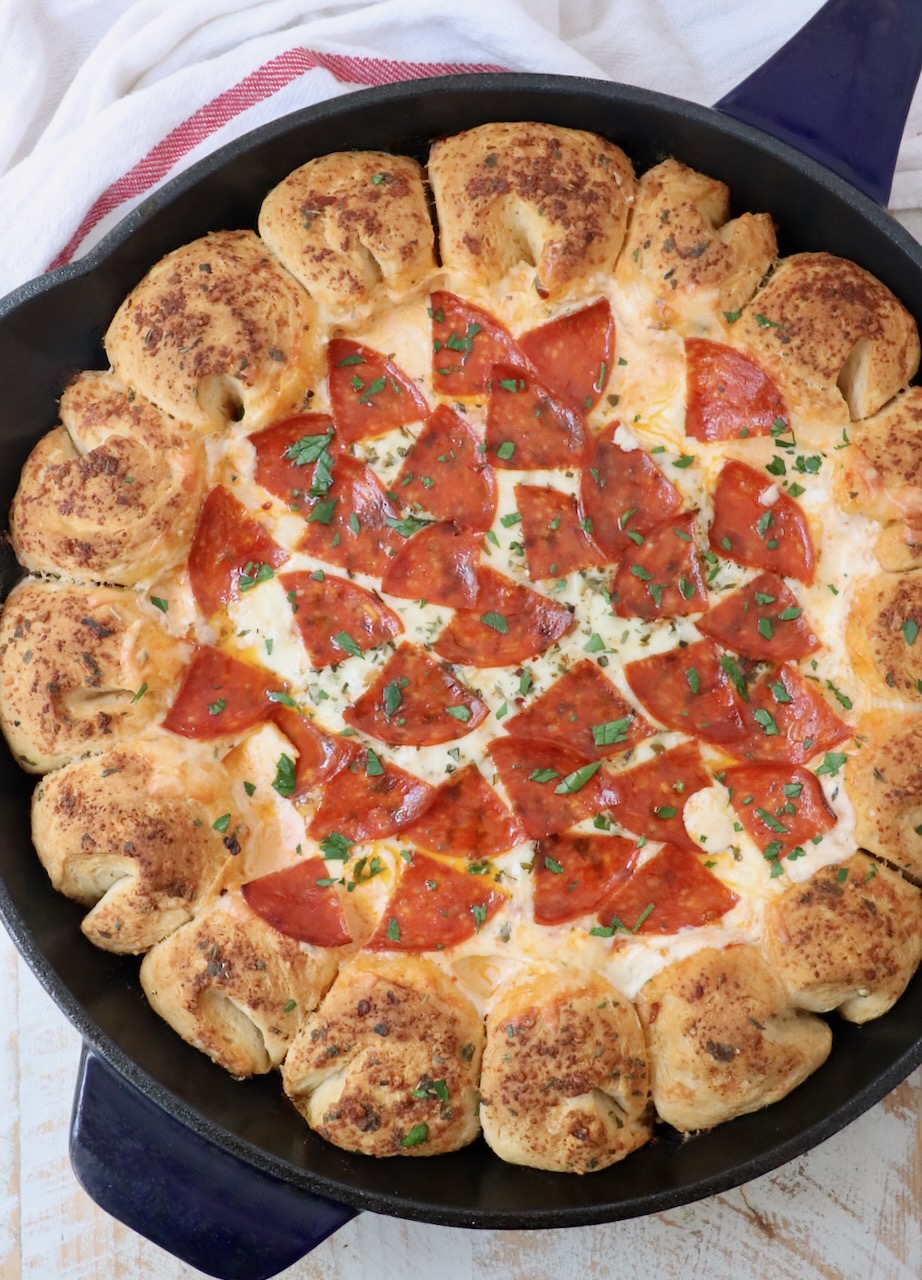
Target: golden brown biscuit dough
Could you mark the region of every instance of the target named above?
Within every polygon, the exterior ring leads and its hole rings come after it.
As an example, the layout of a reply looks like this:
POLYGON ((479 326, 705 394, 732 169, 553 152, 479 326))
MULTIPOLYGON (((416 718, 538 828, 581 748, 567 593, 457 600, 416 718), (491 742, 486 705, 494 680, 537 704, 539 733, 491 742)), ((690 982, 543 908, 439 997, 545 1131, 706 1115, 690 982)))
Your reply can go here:
POLYGON ((0 619, 0 719, 10 746, 22 766, 32 772, 45 772, 82 753, 100 750, 137 735, 158 716, 185 660, 185 648, 152 621, 141 597, 116 587, 69 584, 27 577, 9 594, 0 619))
POLYGON ((922 568, 922 525, 912 526, 903 521, 894 521, 885 525, 881 530, 874 545, 874 553, 882 569, 888 572, 922 568))
POLYGON ((782 260, 766 284, 744 309, 732 335, 775 380, 790 409, 820 415, 830 428, 845 426, 850 419, 864 419, 876 413, 911 380, 919 365, 920 345, 916 322, 891 292, 879 280, 852 262, 822 252, 797 254, 782 260))
POLYGON ((653 327, 669 327, 693 334, 720 323, 720 313, 736 313, 751 297, 776 257, 777 247, 772 219, 766 214, 747 213, 730 220, 729 188, 724 184, 669 158, 649 170, 640 180, 628 237, 618 264, 616 279, 642 305, 642 314, 653 327))
POLYGON ((337 1146, 371 1155, 433 1155, 456 1150, 472 1141, 479 1132, 477 1085, 484 1040, 483 1021, 451 979, 426 958, 408 955, 397 958, 361 955, 343 967, 325 1000, 304 1027, 288 1053, 282 1074, 286 1092, 311 1127, 337 1146))
POLYGON ((505 987, 487 1018, 487 1039, 481 1079, 481 1120, 488 1145, 505 1161, 547 1170, 582 1173, 608 1167, 645 1143, 651 1135, 649 1070, 642 1028, 633 1005, 600 977, 533 972, 505 987))
POLYGON ((299 408, 314 373, 313 307, 301 287, 274 258, 255 234, 248 231, 218 231, 169 253, 153 267, 121 304, 105 336, 106 350, 119 380, 167 413, 198 428, 221 428, 241 416, 249 430, 299 408))
POLYGON ((187 1041, 236 1076, 263 1074, 279 1066, 296 1034, 331 983, 337 967, 335 953, 304 945, 276 931, 251 910, 238 893, 225 893, 214 900, 190 921, 150 950, 139 969, 142 986, 152 1007, 187 1041))
POLYGON ((844 510, 865 515, 882 523, 899 520, 922 525, 922 387, 912 387, 899 394, 878 413, 848 429, 849 446, 836 451, 836 501, 844 510))
POLYGON ((845 1019, 859 1024, 882 1015, 898 1000, 922 958, 922 894, 898 874, 858 852, 842 864, 824 867, 805 882, 793 886, 768 908, 765 946, 768 959, 786 986, 795 1005, 818 1013, 837 1008, 845 1019))
POLYGON ((262 205, 259 221, 260 235, 312 297, 342 321, 368 301, 398 300, 417 288, 435 268, 433 253, 434 232, 428 208, 422 167, 410 158, 371 151, 335 153, 314 159, 294 171, 269 193, 262 205))
POLYGON ((63 766, 43 780, 36 789, 32 809, 33 838, 37 852, 56 889, 92 909, 82 922, 83 933, 100 948, 125 954, 146 950, 186 921, 233 852, 232 836, 221 836, 212 825, 225 806, 228 781, 208 749, 161 734, 63 766))
POLYGON ((554 296, 590 285, 600 272, 611 272, 623 243, 634 186, 633 166, 621 149, 593 134, 544 124, 515 122, 487 124, 436 142, 429 153, 428 170, 437 209, 442 265, 485 287, 497 286, 513 269, 525 265, 540 291, 554 296))
POLYGON ((205 483, 204 448, 184 440, 178 425, 137 396, 131 396, 110 374, 90 372, 79 375, 64 394, 61 405, 62 424, 37 443, 24 467, 10 513, 11 540, 18 559, 29 570, 70 574, 74 577, 127 585, 148 581, 187 558, 205 483))
POLYGON ((896 710, 880 709, 863 716, 858 724, 857 738, 862 748, 847 758, 844 775, 846 787, 855 812, 855 841, 864 849, 907 871, 916 878, 922 877, 922 715, 896 710))
POLYGON ((846 627, 846 643, 854 674, 877 704, 907 702, 922 705, 922 619, 922 571, 893 574, 882 574, 861 586, 854 595, 846 627))
POLYGON ((661 1118, 681 1131, 702 1130, 769 1105, 785 1096, 823 1063, 831 1048, 831 1032, 825 1021, 791 1007, 782 982, 754 946, 732 945, 722 949, 706 948, 668 966, 642 988, 636 1005, 646 1031, 651 1061, 653 1102, 661 1118))

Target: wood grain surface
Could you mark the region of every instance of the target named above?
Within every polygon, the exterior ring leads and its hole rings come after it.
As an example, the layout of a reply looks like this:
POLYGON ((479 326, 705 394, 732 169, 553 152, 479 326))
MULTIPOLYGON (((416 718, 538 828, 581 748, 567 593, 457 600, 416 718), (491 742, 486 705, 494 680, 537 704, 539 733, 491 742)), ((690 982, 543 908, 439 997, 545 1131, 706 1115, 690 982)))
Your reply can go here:
MULTIPOLYGON (((734 1191, 667 1213, 611 1225, 540 1232, 472 1231, 410 1223, 369 1214, 360 1215, 283 1274, 284 1280, 567 1280, 595 1278, 685 1280, 918 1280, 922 1273, 922 1072, 918 1071, 894 1093, 844 1131, 805 1156, 734 1191)), ((108 1217, 78 1188, 66 1154, 70 1111, 81 1041, 21 961, 8 937, 0 932, 0 1279, 5 1280, 181 1280, 201 1274, 108 1217)))

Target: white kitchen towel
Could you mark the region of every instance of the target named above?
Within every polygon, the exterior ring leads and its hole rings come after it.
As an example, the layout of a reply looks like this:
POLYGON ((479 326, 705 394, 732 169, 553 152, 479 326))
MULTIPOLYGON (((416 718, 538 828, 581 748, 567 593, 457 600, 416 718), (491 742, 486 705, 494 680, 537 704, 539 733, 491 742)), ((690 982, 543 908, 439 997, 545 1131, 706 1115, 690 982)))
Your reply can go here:
MULTIPOLYGON (((0 295, 43 270, 81 255, 157 186, 221 144, 287 112, 360 87, 420 76, 499 69, 552 72, 621 81, 705 103, 713 102, 770 56, 820 7, 816 0, 595 0, 376 0, 139 0, 126 6, 123 0, 9 0, 0 7, 0 173, 0 205, 4 227, 0 243, 0 295)), ((899 210, 922 206, 922 93, 916 94, 900 158, 891 206, 899 210)))

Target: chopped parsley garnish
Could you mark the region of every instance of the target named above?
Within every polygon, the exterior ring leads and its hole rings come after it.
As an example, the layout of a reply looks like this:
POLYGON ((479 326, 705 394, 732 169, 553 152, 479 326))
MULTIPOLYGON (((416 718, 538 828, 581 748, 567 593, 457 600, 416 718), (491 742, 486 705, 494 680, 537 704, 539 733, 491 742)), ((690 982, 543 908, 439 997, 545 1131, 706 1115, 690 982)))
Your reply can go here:
POLYGON ((571 794, 577 792, 591 780, 601 767, 601 761, 596 761, 576 769, 565 777, 561 781, 555 788, 555 794, 571 794))
POLYGON ((272 785, 279 795, 286 798, 293 794, 296 786, 296 773, 294 761, 286 754, 282 752, 277 763, 276 776, 272 785))

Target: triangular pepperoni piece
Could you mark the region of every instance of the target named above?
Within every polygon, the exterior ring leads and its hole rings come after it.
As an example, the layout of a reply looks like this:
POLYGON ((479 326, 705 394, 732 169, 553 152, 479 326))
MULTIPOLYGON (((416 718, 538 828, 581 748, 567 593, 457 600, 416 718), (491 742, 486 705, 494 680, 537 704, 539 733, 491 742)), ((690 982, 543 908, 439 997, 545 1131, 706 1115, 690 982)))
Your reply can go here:
POLYGON ((511 363, 522 368, 524 360, 514 340, 505 328, 485 311, 446 291, 436 291, 431 295, 430 310, 432 321, 433 355, 432 359, 433 389, 436 394, 448 397, 480 396, 487 391, 493 366, 498 363, 511 363))
POLYGON ((765 674, 750 691, 750 702, 745 708, 746 736, 727 744, 727 749, 735 756, 745 759, 803 764, 852 735, 852 730, 834 711, 818 690, 793 665, 785 664, 765 674))
POLYGON ((382 645, 404 631, 400 618, 374 594, 355 583, 320 570, 281 574, 279 580, 286 593, 312 666, 316 669, 339 663, 347 656, 382 645))
POLYGON ((804 768, 796 766, 764 764, 746 764, 730 767, 723 773, 723 782, 730 792, 731 803, 742 825, 770 861, 782 859, 799 849, 802 854, 808 841, 829 831, 836 825, 836 817, 827 804, 821 784, 815 774, 804 768))
POLYGON ((336 833, 354 842, 383 838, 394 834, 416 820, 430 804, 435 794, 433 787, 389 762, 382 761, 373 749, 351 744, 350 762, 323 785, 320 803, 309 825, 308 834, 317 839, 336 833))
POLYGON ((631 529, 633 546, 622 557, 612 585, 612 603, 615 615, 639 617, 648 620, 700 613, 707 608, 707 593, 697 541, 698 530, 694 512, 688 512, 666 519, 644 535, 631 529))
POLYGON ((584 659, 576 663, 543 694, 506 724, 507 731, 512 737, 558 742, 576 750, 590 759, 600 759, 629 749, 656 731, 639 712, 627 702, 594 662, 584 659))
POLYGON ((793 592, 778 574, 762 573, 738 590, 729 595, 697 622, 698 629, 728 649, 754 660, 780 662, 804 658, 820 647, 821 642, 811 629, 793 592))
POLYGON ((362 572, 380 576, 402 544, 402 537, 388 521, 397 522, 396 512, 373 471, 367 466, 351 456, 343 455, 336 457, 332 482, 323 497, 312 499, 306 514, 306 530, 299 544, 300 549, 351 572, 362 572))
POLYGON ((267 693, 278 686, 278 677, 265 670, 234 658, 211 647, 198 646, 186 671, 177 693, 163 723, 165 729, 188 738, 207 739, 240 732, 265 720, 272 705, 267 693))
POLYGON ((496 468, 521 470, 571 467, 583 461, 591 447, 590 434, 582 418, 572 410, 555 401, 540 381, 530 373, 511 365, 495 365, 492 370, 486 422, 487 457, 496 468))
POLYGON ((489 713, 487 705, 455 677, 445 664, 436 662, 421 649, 412 645, 403 645, 393 654, 372 683, 343 714, 347 723, 372 737, 394 746, 429 746, 461 738, 477 727, 489 713))
POLYGON ((296 799, 307 795, 315 786, 331 777, 350 760, 351 755, 347 741, 323 732, 296 709, 277 703, 271 716, 279 728, 289 739, 297 752, 295 786, 290 798, 296 799))
POLYGON ((627 875, 637 853, 635 842, 614 835, 592 834, 565 834, 548 837, 537 842, 534 857, 535 882, 534 889, 534 916, 536 923, 544 925, 561 924, 595 912, 607 901, 614 889, 627 875))
POLYGON ((188 559, 189 580, 195 599, 206 616, 212 616, 245 591, 256 585, 288 559, 288 553, 279 546, 231 492, 217 484, 208 493, 201 507, 188 559))
POLYGON ((615 443, 614 436, 619 424, 614 423, 595 438, 591 458, 582 466, 580 491, 582 511, 592 522, 592 538, 613 563, 634 546, 629 531, 644 535, 668 517, 677 513, 683 505, 681 495, 659 470, 643 449, 625 450, 615 443))
POLYGON ((560 744, 516 738, 500 738, 490 743, 488 750, 515 812, 528 836, 535 839, 560 832, 598 811, 603 805, 603 787, 599 762, 589 760, 579 752, 560 744))
POLYGON ((430 409, 417 388, 389 358, 360 343, 338 338, 330 341, 327 350, 329 388, 333 419, 338 437, 348 443, 383 435, 388 431, 425 419, 430 409))
POLYGON ((486 459, 486 449, 462 417, 446 405, 439 405, 433 411, 407 454, 393 489, 401 503, 413 502, 443 521, 451 522, 465 529, 485 531, 492 524, 496 509, 496 480, 492 469, 486 459))
POLYGON ((455 609, 469 609, 476 605, 479 594, 479 568, 482 534, 462 531, 452 524, 434 523, 423 527, 409 538, 390 561, 382 579, 382 591, 400 598, 423 600, 455 609))
POLYGON ((416 845, 431 851, 478 861, 514 847, 525 839, 525 832, 473 763, 459 770, 438 787, 435 798, 421 818, 404 831, 404 837, 416 845))
POLYGON ((328 876, 324 860, 319 857, 307 859, 244 884, 242 894, 249 907, 279 933, 301 942, 320 947, 338 947, 352 941, 336 891, 326 883, 328 876))
POLYGON ((574 617, 569 609, 526 587, 514 583, 492 569, 482 568, 480 572, 480 593, 476 610, 458 610, 439 635, 433 647, 436 653, 451 662, 485 668, 517 663, 544 652, 574 626, 574 617))
POLYGON ((588 413, 599 400, 609 380, 615 353, 615 327, 608 301, 603 298, 580 310, 561 316, 519 337, 519 346, 551 391, 572 409, 580 413, 588 413))
POLYGON ((778 421, 789 426, 783 399, 774 383, 752 359, 727 345, 700 338, 687 338, 685 342, 687 397, 685 435, 701 441, 718 441, 767 435, 778 421))
POLYGON ((506 901, 505 895, 496 889, 487 877, 471 875, 415 851, 411 862, 403 866, 398 883, 375 932, 367 944, 367 950, 429 951, 453 946, 475 935, 506 901))
POLYGON ((718 920, 735 905, 739 898, 708 870, 694 853, 665 844, 660 851, 617 885, 599 915, 600 924, 616 933, 670 934, 683 929, 703 926, 718 920))
POLYGON ((312 497, 323 496, 329 486, 336 444, 332 419, 325 414, 302 414, 279 422, 249 437, 256 453, 255 479, 263 488, 286 504, 291 510, 304 512, 310 509, 312 497))
POLYGON ((592 522, 580 515, 576 498, 548 486, 515 485, 516 507, 521 516, 522 536, 529 576, 533 580, 557 578, 582 569, 604 565, 608 558, 594 543, 588 531, 592 522))
POLYGON ((710 546, 716 552, 748 566, 811 583, 814 577, 815 553, 806 518, 796 501, 782 491, 771 477, 737 460, 731 460, 725 463, 719 475, 714 495, 714 517, 709 533, 710 546))
POLYGON ((665 726, 721 744, 742 738, 746 732, 742 701, 717 647, 710 639, 697 642, 627 664, 624 673, 630 687, 642 704, 665 726))
POLYGON ((608 776, 606 780, 606 803, 619 823, 628 831, 652 840, 665 841, 684 848, 700 851, 701 847, 687 833, 682 817, 685 804, 689 797, 713 783, 713 778, 705 766, 697 746, 689 742, 654 756, 642 764, 608 776))

